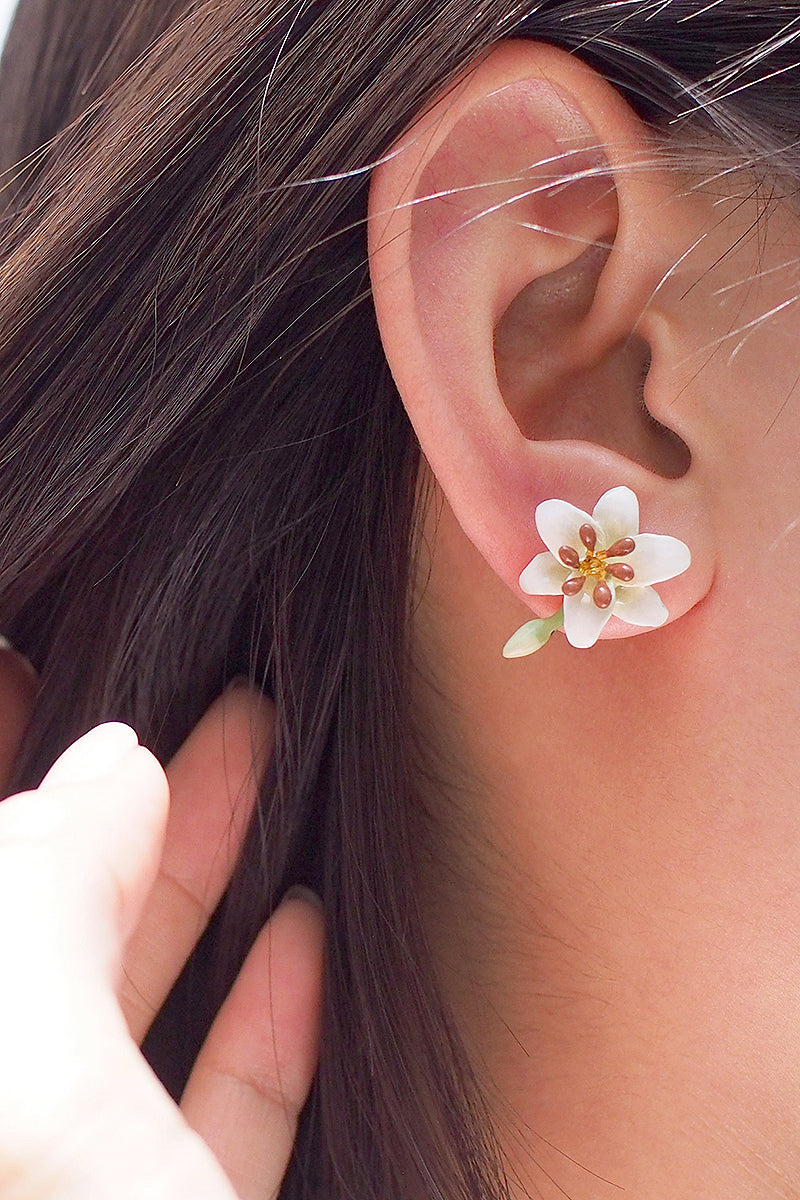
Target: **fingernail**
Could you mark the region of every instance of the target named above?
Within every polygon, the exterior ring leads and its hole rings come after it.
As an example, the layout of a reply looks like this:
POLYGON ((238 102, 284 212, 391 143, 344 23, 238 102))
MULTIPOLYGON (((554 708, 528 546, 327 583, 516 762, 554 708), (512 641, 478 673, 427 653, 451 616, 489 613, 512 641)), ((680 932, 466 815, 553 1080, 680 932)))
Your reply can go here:
POLYGON ((101 778, 114 770, 122 758, 139 744, 135 731, 127 725, 117 722, 108 722, 97 726, 71 744, 59 757, 48 772, 40 786, 60 785, 87 782, 101 778))
POLYGON ((318 894, 306 886, 299 884, 294 884, 288 889, 283 898, 282 904, 285 900, 300 899, 304 900, 311 905, 321 911, 324 909, 323 903, 318 894))

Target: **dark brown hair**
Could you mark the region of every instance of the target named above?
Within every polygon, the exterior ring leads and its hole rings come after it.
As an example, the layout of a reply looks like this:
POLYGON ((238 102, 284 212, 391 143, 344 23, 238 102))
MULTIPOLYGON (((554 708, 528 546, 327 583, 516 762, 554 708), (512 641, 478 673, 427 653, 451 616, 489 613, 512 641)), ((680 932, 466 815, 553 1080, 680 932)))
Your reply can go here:
POLYGON ((290 882, 303 881, 321 892, 327 919, 326 1011, 320 1068, 282 1195, 285 1200, 488 1200, 505 1189, 484 1107, 437 992, 415 898, 415 848, 431 837, 418 784, 418 746, 408 694, 408 634, 418 450, 384 360, 369 296, 364 224, 369 169, 411 118, 502 37, 530 36, 564 45, 597 66, 666 135, 702 129, 739 160, 785 180, 798 177, 800 4, 726 0, 539 0, 204 0, 21 0, 0 69, 0 168, 4 168, 0 230, 0 612, 3 630, 31 657, 41 675, 41 695, 16 779, 30 785, 70 738, 103 718, 126 719, 164 760, 228 679, 246 673, 276 701, 278 745, 244 854, 229 893, 149 1038, 146 1052, 177 1094, 200 1040, 256 929, 290 882))

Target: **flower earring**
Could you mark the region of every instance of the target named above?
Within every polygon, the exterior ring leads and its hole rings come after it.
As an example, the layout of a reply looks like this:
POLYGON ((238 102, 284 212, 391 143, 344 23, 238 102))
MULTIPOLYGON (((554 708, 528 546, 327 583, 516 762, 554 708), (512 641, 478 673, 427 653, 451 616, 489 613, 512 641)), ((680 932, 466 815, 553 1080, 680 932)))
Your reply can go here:
POLYGON ((508 658, 525 656, 541 648, 558 628, 563 628, 570 645, 581 649, 594 645, 612 615, 630 624, 652 629, 665 623, 669 612, 652 585, 674 578, 688 568, 692 558, 687 544, 674 537, 639 532, 639 502, 633 490, 621 485, 602 494, 591 515, 563 500, 551 499, 538 504, 535 514, 536 528, 548 550, 535 556, 520 574, 520 588, 529 595, 563 595, 563 603, 552 617, 528 621, 507 642, 502 653, 508 658))

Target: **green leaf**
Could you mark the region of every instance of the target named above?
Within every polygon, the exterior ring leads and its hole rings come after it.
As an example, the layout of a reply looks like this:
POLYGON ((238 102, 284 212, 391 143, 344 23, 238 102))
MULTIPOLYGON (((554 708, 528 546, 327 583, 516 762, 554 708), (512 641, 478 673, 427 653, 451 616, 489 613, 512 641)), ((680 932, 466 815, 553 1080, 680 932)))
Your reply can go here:
POLYGON ((507 658, 513 658, 526 656, 535 652, 544 646, 556 630, 563 628, 564 619, 562 606, 549 618, 531 620, 517 630, 507 642, 503 649, 503 656, 507 658))

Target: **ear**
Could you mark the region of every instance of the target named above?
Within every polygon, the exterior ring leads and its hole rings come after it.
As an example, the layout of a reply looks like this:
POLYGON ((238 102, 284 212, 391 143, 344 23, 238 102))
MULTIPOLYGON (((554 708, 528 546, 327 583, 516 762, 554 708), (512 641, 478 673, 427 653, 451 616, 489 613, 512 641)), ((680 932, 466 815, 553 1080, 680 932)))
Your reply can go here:
MULTIPOLYGON (((658 587, 671 621, 695 605, 709 589, 714 566, 708 507, 692 466, 692 418, 681 413, 667 384, 674 349, 661 285, 692 241, 699 216, 658 157, 654 135, 603 77, 565 52, 534 42, 515 40, 501 44, 409 129, 373 172, 368 213, 372 290, 385 353, 428 463, 464 531, 500 578, 540 617, 554 612, 564 597, 527 595, 519 577, 544 546, 534 517, 539 503, 557 498, 591 514, 600 496, 623 485, 639 498, 641 531, 672 535, 690 546, 692 566, 658 587)), ((629 624, 612 615, 601 636, 627 636, 664 621, 657 615, 648 622, 629 624)))

